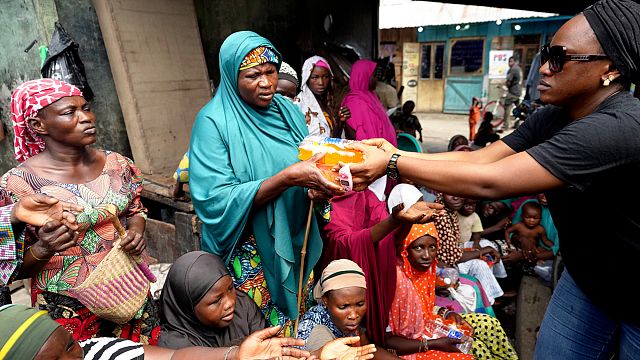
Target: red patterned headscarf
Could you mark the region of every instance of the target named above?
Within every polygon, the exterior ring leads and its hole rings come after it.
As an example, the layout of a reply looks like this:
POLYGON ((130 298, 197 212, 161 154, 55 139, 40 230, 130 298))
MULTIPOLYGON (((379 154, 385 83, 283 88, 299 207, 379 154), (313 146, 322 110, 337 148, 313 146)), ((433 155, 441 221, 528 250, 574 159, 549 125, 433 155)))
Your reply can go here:
POLYGON ((409 262, 407 250, 412 243, 419 238, 426 235, 430 236, 436 239, 436 246, 439 247, 440 240, 434 223, 427 223, 425 224, 414 224, 409 233, 404 239, 401 254, 403 262, 403 271, 421 297, 424 314, 428 317, 432 317, 432 310, 435 304, 435 292, 436 272, 437 260, 434 258, 428 272, 422 272, 414 269, 409 262))
POLYGON ((13 92, 11 100, 11 115, 13 123, 14 135, 14 155, 17 161, 22 162, 39 153, 44 149, 45 145, 41 137, 38 136, 28 124, 27 119, 33 117, 37 116, 38 111, 64 97, 73 96, 83 96, 81 90, 75 86, 63 81, 46 78, 28 81, 22 84, 13 92))

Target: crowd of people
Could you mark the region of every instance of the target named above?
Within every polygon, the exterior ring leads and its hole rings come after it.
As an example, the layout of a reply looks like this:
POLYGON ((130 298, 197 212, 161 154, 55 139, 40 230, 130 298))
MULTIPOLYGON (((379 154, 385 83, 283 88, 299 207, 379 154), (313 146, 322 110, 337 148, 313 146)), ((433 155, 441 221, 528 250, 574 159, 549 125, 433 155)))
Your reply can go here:
MULTIPOLYGON (((0 358, 71 358, 170 359, 210 357, 224 359, 292 358, 345 359, 517 359, 518 355, 492 308, 516 291, 519 276, 529 271, 548 276, 550 263, 561 250, 567 267, 553 296, 538 337, 536 359, 609 358, 614 351, 622 360, 640 352, 640 329, 635 312, 616 311, 605 290, 624 287, 623 278, 608 278, 586 258, 603 244, 587 223, 609 223, 608 243, 620 252, 600 252, 601 262, 618 263, 622 272, 632 273, 633 260, 638 253, 638 211, 622 196, 637 193, 633 175, 639 166, 640 102, 629 94, 626 87, 639 79, 640 40, 640 6, 628 0, 602 0, 567 22, 541 52, 540 99, 549 104, 511 134, 475 152, 466 136, 453 136, 448 152, 435 154, 414 153, 397 150, 397 128, 422 136, 419 122, 412 114, 414 104, 405 103, 393 120, 386 114, 393 102, 375 95, 381 76, 374 61, 361 59, 353 63, 345 96, 335 93, 331 63, 317 55, 304 61, 300 78, 268 39, 248 30, 231 34, 220 47, 220 83, 213 98, 197 115, 188 151, 175 174, 178 182, 187 182, 194 207, 202 225, 202 251, 185 253, 173 263, 158 301, 149 294, 128 322, 109 320, 92 311, 99 305, 76 291, 115 246, 136 259, 147 259, 144 235, 147 211, 141 200, 143 177, 133 161, 115 152, 96 149, 96 118, 79 88, 60 80, 42 79, 23 82, 12 94, 15 158, 21 163, 0 178, 0 286, 19 279, 30 279, 31 307, 10 304, 0 307, 0 358), (305 161, 298 160, 298 145, 309 134, 359 140, 350 147, 364 153, 364 162, 350 165, 355 191, 345 191, 315 166, 324 154, 317 154, 305 161), (593 199, 605 196, 614 204, 608 211, 592 211, 593 199), (120 236, 117 221, 127 232, 120 236)), ((474 139, 486 135, 481 127, 474 139)))

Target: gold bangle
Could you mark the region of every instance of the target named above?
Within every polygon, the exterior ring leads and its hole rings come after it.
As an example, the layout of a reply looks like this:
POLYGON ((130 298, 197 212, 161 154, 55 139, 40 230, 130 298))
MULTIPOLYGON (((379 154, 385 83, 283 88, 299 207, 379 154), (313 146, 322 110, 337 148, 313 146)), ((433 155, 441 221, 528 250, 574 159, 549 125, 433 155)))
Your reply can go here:
POLYGON ((38 261, 48 261, 51 259, 49 258, 40 258, 37 256, 35 254, 32 249, 32 247, 29 247, 29 252, 31 253, 32 257, 38 261))

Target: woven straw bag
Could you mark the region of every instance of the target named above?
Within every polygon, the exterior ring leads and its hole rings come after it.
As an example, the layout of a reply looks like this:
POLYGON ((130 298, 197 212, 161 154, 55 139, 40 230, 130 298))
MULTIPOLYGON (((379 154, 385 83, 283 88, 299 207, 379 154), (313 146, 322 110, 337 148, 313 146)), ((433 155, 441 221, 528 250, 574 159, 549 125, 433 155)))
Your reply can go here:
POLYGON ((155 278, 142 258, 131 256, 118 246, 126 233, 114 212, 108 206, 108 211, 112 214, 111 220, 118 231, 118 239, 114 242, 114 246, 83 283, 71 290, 74 296, 93 313, 102 318, 118 324, 123 324, 131 320, 145 303, 150 287, 150 282, 156 282, 155 278))

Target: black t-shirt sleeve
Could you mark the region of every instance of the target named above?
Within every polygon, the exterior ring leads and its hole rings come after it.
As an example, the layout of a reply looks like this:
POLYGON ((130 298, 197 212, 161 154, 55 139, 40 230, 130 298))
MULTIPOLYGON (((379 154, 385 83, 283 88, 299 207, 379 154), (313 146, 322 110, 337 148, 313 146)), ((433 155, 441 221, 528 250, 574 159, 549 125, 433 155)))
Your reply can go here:
POLYGON ((548 140, 528 149, 527 153, 551 173, 558 178, 582 191, 589 187, 594 179, 608 170, 638 161, 640 157, 640 148, 638 140, 640 136, 638 124, 628 117, 614 113, 595 113, 584 118, 573 122, 565 127, 548 140))

